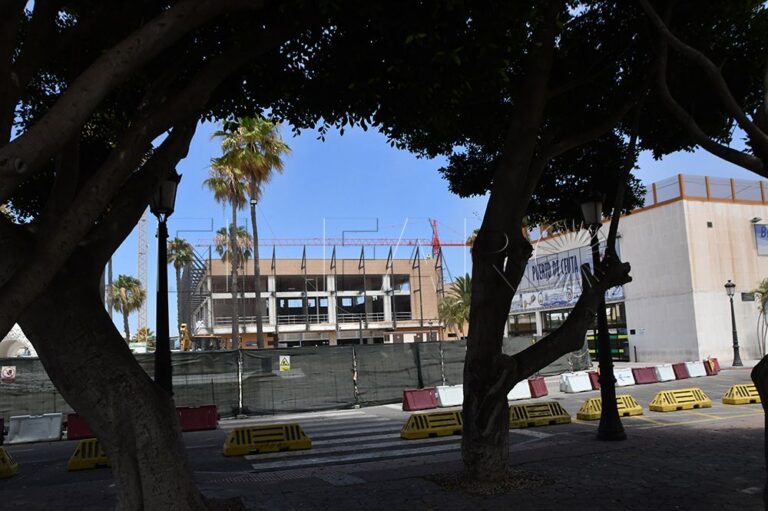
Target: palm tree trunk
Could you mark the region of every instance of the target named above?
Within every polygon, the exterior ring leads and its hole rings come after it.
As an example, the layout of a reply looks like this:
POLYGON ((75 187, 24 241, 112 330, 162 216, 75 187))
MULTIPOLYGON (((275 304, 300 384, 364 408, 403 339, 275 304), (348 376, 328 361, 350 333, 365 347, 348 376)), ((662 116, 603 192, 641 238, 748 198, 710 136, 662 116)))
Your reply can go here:
MULTIPOLYGON (((265 343, 263 329, 263 302, 261 297, 260 278, 259 243, 258 230, 256 220, 256 203, 252 199, 250 205, 251 211, 251 218, 253 229, 254 257, 254 276, 255 282, 254 286, 256 301, 256 315, 257 337, 257 346, 260 350, 265 348, 265 343)), ((255 183, 251 183, 252 191, 255 187, 255 183)), ((252 197, 255 195, 252 193, 252 197)))
POLYGON ((233 204, 232 211, 232 223, 230 233, 230 247, 228 252, 231 265, 232 287, 232 348, 240 350, 239 324, 238 289, 238 270, 239 256, 237 242, 237 209, 233 204))
POLYGON ((124 310, 123 313, 124 332, 126 337, 125 338, 126 343, 130 343, 130 332, 129 327, 128 312, 124 310))
MULTIPOLYGON (((176 276, 177 302, 177 325, 180 327, 183 318, 181 316, 181 268, 175 266, 176 276)), ((187 325, 188 329, 191 325, 187 325)))

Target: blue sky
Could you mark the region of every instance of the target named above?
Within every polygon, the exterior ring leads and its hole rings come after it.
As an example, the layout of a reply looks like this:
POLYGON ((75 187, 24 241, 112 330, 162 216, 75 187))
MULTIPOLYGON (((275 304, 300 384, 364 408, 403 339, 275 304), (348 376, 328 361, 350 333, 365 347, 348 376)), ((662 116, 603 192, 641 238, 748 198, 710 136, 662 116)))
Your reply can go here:
MULTIPOLYGON (((285 171, 266 186, 257 212, 260 236, 264 238, 299 238, 322 237, 324 224, 326 236, 340 236, 343 230, 365 230, 375 228, 378 219, 379 233, 359 233, 360 237, 388 237, 431 238, 429 218, 437 219, 442 240, 461 240, 480 224, 486 201, 485 197, 463 199, 451 194, 437 170, 445 161, 420 159, 407 152, 391 148, 383 136, 374 131, 349 130, 342 136, 331 132, 324 141, 317 140, 316 132, 306 131, 296 138, 285 128, 284 137, 293 153, 285 159, 285 171)), ((208 243, 212 239, 211 224, 215 230, 226 225, 230 212, 214 201, 211 193, 202 186, 210 159, 220 153, 218 142, 209 138, 216 126, 204 124, 199 126, 186 159, 180 163, 178 170, 183 176, 178 193, 175 212, 169 221, 169 236, 180 235, 196 245, 208 243)), ((755 179, 754 175, 699 150, 694 153, 676 153, 656 162, 649 154, 641 154, 637 176, 646 184, 678 173, 755 179)), ((148 325, 154 332, 157 252, 156 237, 156 220, 150 215, 148 227, 149 250, 148 265, 148 325)), ((114 274, 138 275, 138 242, 135 230, 117 251, 113 259, 114 274)), ((455 277, 470 269, 468 252, 461 248, 445 248, 445 257, 449 272, 455 277)), ((176 335, 175 280, 169 267, 171 335, 176 335)), ((278 248, 278 257, 301 257, 301 248, 278 248)), ((366 257, 386 257, 386 247, 367 250, 366 257)), ((339 251, 339 257, 358 257, 360 248, 339 251)), ((308 257, 322 257, 322 247, 308 249, 308 257)), ((249 213, 246 209, 239 216, 241 224, 250 224, 249 213)), ((410 248, 401 248, 396 257, 411 257, 410 248)), ((261 258, 271 258, 271 248, 262 247, 261 258)), ((114 322, 122 331, 122 319, 114 312, 114 322)), ((132 333, 136 330, 136 314, 130 317, 132 333)))

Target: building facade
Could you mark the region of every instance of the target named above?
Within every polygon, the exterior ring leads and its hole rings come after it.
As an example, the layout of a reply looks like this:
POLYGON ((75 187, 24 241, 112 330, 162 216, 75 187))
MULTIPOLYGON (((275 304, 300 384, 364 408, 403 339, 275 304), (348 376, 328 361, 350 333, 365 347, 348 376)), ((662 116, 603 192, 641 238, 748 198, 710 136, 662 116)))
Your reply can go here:
MULTIPOLYGON (((753 292, 768 275, 768 197, 767 182, 679 175, 651 185, 644 207, 622 217, 619 228, 618 248, 623 261, 631 262, 633 282, 608 292, 606 300, 615 358, 644 362, 666 362, 716 357, 728 365, 733 359, 731 316, 729 300, 724 286, 729 279, 735 283, 734 310, 742 360, 761 358, 766 351, 758 299, 753 292)), ((539 238, 511 311, 509 327, 512 335, 544 335, 561 324, 578 298, 581 288, 578 265, 592 263, 588 253, 589 237, 585 231, 572 231, 539 238)))
MULTIPOLYGON (((442 332, 437 313, 437 302, 443 291, 440 268, 430 259, 279 259, 261 260, 260 298, 263 309, 263 329, 270 347, 418 342, 438 339, 442 332)), ((225 347, 231 347, 233 306, 232 301, 230 267, 228 262, 213 258, 203 262, 196 278, 190 280, 191 294, 190 307, 193 338, 213 337, 223 339, 225 347)), ((241 340, 244 348, 256 348, 256 317, 258 309, 255 293, 253 261, 249 261, 240 271, 238 302, 241 340)))

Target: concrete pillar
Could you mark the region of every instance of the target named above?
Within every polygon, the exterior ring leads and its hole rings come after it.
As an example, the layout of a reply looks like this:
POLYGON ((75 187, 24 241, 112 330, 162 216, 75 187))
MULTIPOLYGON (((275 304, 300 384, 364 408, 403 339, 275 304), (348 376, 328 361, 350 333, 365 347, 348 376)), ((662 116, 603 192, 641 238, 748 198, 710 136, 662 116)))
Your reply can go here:
POLYGON ((272 325, 277 325, 277 301, 275 295, 276 284, 276 280, 275 276, 268 276, 269 306, 269 323, 272 325))

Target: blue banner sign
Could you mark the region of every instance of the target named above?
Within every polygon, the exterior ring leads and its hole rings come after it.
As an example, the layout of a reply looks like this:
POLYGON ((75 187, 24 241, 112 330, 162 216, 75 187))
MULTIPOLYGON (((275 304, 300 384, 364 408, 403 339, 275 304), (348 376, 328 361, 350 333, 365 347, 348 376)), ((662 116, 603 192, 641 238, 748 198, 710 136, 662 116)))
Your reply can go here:
MULTIPOLYGON (((588 245, 551 254, 540 256, 534 255, 528 263, 525 273, 514 296, 511 308, 511 312, 531 311, 540 309, 565 308, 574 306, 582 293, 582 279, 580 271, 581 264, 587 264, 592 269, 592 260, 591 249, 588 245)), ((606 291, 606 302, 619 301, 624 299, 623 287, 619 286, 606 291)), ((604 254, 605 242, 600 244, 600 252, 604 254)))
POLYGON ((768 255, 768 224, 755 224, 754 228, 756 243, 757 252, 759 256, 764 256, 768 255))

